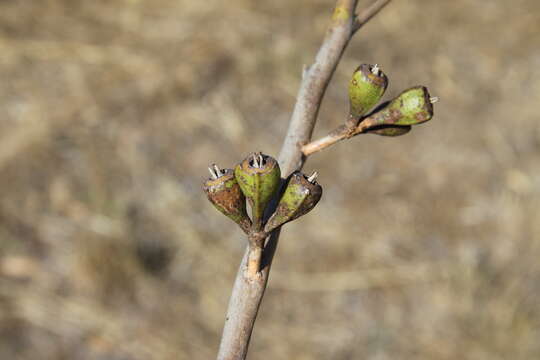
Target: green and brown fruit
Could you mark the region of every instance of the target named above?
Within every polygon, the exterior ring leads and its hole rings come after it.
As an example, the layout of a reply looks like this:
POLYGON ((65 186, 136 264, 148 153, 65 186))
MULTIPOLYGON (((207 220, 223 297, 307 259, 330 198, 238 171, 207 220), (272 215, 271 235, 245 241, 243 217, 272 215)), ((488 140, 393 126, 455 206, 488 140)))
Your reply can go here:
POLYGON ((279 166, 276 160, 270 156, 259 153, 252 153, 246 159, 236 166, 234 173, 242 191, 251 206, 252 218, 255 230, 261 230, 264 212, 268 204, 279 187, 281 179, 281 175, 279 166))
POLYGON ((391 125, 406 126, 419 124, 427 121, 431 119, 433 115, 433 103, 436 98, 431 98, 427 88, 423 86, 416 86, 402 92, 401 94, 391 101, 379 111, 374 114, 370 117, 375 126, 382 125, 391 125))
POLYGON ((358 119, 364 115, 380 101, 388 85, 388 79, 382 70, 377 65, 363 64, 357 68, 353 74, 349 84, 350 116, 356 119, 358 119))
POLYGON ((322 195, 322 187, 316 181, 316 173, 307 178, 302 172, 297 171, 290 175, 285 191, 281 197, 275 212, 268 221, 265 227, 265 231, 269 232, 284 224, 293 220, 307 213, 313 209, 320 199, 322 195))
POLYGON ((214 164, 213 168, 209 168, 212 177, 204 183, 203 188, 209 200, 218 210, 237 223, 241 227, 244 232, 249 233, 251 226, 251 221, 246 210, 246 199, 235 177, 233 169, 220 169, 214 164))

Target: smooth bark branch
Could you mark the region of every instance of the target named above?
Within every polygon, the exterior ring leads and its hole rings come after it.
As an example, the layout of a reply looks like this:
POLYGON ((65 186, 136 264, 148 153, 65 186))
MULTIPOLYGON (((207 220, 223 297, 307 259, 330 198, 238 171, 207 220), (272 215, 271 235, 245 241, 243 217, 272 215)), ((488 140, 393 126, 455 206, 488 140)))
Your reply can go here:
POLYGON ((287 175, 293 171, 302 168, 305 159, 300 148, 310 140, 324 93, 347 45, 353 33, 353 24, 355 17, 354 13, 356 8, 357 0, 338 0, 332 18, 332 23, 328 29, 324 40, 316 56, 315 61, 312 65, 305 69, 288 130, 280 153, 279 160, 282 174, 287 175))
POLYGON ((388 4, 392 1, 390 0, 377 0, 363 11, 357 15, 353 25, 353 34, 372 18, 388 4))
MULTIPOLYGON (((356 8, 357 0, 337 0, 331 23, 313 64, 305 69, 291 120, 279 157, 279 163, 282 175, 286 177, 295 170, 301 169, 306 159, 302 152, 301 147, 310 141, 324 93, 347 45, 355 30, 355 22, 362 18, 365 24, 376 12, 370 16, 354 15, 356 8)), ((280 230, 276 229, 269 237, 263 251, 260 272, 254 277, 249 275, 247 270, 248 256, 249 251, 247 249, 240 266, 231 295, 217 360, 245 360, 250 339, 257 313, 265 291, 271 264, 278 242, 280 230)))
POLYGON ((269 239, 264 249, 264 254, 261 264, 261 270, 256 277, 250 277, 248 271, 249 247, 247 248, 240 265, 235 281, 230 299, 222 337, 217 358, 219 360, 242 360, 246 358, 248 348, 251 335, 260 304, 265 292, 267 282, 271 263, 279 237, 280 229, 276 229, 269 237, 269 239))

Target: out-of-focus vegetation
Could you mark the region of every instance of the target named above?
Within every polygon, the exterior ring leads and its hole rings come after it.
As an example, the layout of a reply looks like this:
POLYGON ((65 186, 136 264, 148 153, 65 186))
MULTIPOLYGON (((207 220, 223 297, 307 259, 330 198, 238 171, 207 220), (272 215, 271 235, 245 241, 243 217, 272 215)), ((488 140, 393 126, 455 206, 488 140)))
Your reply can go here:
MULTIPOLYGON (((98 1, 0 1, 0 358, 21 360, 76 359, 139 360, 210 359, 215 355, 233 279, 245 245, 241 231, 208 203, 200 188, 210 162, 230 167, 252 150, 277 155, 295 98, 303 64, 309 63, 320 44, 334 1, 283 0, 261 1, 130 0, 98 1)), ((395 1, 358 33, 346 53, 324 100, 315 138, 342 122, 347 112, 347 81, 359 62, 379 63, 391 79, 387 99, 412 85, 423 84, 440 98, 434 120, 397 139, 365 135, 339 144, 310 158, 305 170, 317 169, 326 192, 315 212, 285 227, 251 345, 252 359, 539 359, 540 355, 540 2, 534 0, 452 1, 395 1)))

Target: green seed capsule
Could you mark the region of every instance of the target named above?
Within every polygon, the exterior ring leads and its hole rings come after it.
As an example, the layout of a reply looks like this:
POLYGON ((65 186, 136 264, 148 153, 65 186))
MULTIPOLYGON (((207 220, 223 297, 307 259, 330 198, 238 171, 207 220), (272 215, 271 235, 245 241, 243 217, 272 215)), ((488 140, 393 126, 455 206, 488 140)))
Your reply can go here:
POLYGON ((368 112, 371 108, 377 104, 383 95, 388 85, 388 80, 385 74, 379 69, 378 65, 361 64, 354 73, 349 84, 350 115, 354 118, 358 119, 368 112))
POLYGON ((433 107, 432 103, 436 101, 436 98, 431 98, 426 87, 422 86, 417 86, 404 91, 397 97, 388 103, 383 109, 372 116, 373 120, 376 125, 415 125, 430 120, 433 115, 433 107))
POLYGON ((297 171, 290 175, 286 188, 273 215, 269 219, 265 227, 265 231, 268 232, 307 213, 314 208, 320 199, 322 194, 322 187, 316 181, 317 172, 308 177, 297 171))
POLYGON ((248 233, 251 227, 251 221, 247 215, 246 206, 246 200, 235 177, 233 169, 219 169, 215 164, 213 167, 208 169, 213 176, 204 183, 203 189, 212 203, 218 210, 237 223, 241 227, 244 232, 248 233))
POLYGON ((396 126, 382 125, 369 130, 368 133, 382 136, 393 137, 404 135, 408 133, 411 129, 411 125, 400 126, 396 126))
POLYGON ((244 161, 236 166, 235 171, 235 176, 244 194, 250 203, 252 212, 252 218, 255 230, 261 230, 264 211, 272 197, 276 192, 280 184, 280 177, 281 177, 279 165, 275 159, 267 155, 260 153, 252 153, 244 161))

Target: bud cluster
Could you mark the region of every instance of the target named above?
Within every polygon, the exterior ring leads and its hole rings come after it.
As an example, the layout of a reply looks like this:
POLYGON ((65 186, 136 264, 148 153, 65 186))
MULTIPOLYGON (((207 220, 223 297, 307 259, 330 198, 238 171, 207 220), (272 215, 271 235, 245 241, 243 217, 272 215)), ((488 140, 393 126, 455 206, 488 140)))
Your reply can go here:
POLYGON ((239 225, 242 230, 248 235, 259 234, 267 234, 286 223, 296 219, 312 210, 320 199, 322 194, 322 187, 316 182, 317 172, 314 173, 309 177, 298 171, 290 175, 284 184, 284 190, 280 192, 281 174, 277 161, 272 157, 259 152, 251 154, 233 169, 220 169, 215 165, 209 168, 211 176, 204 184, 203 188, 210 201, 217 209, 239 225), (275 209, 266 222, 265 214, 274 198, 277 202, 275 209), (247 214, 246 199, 251 211, 251 217, 247 214))

